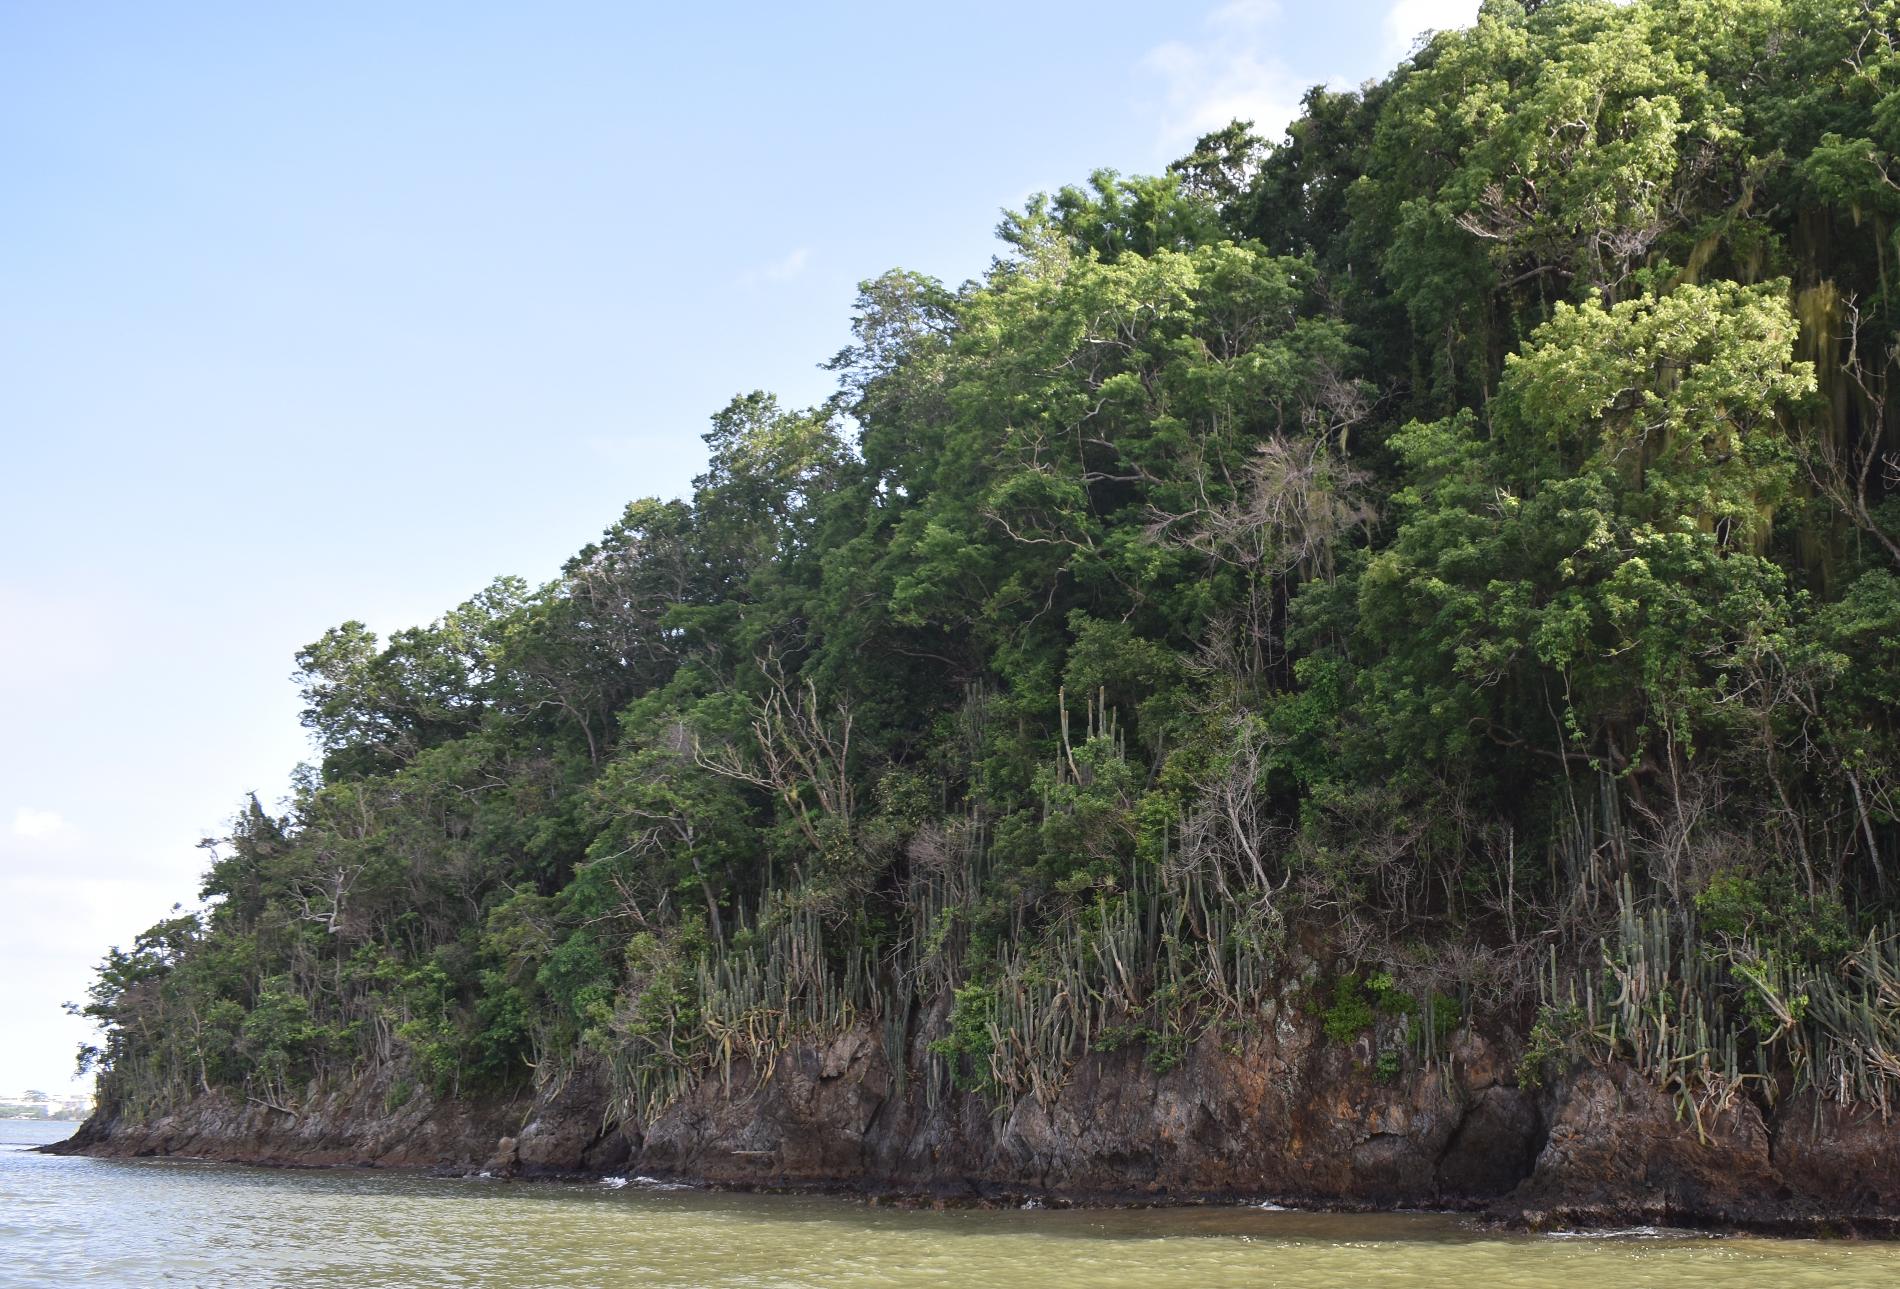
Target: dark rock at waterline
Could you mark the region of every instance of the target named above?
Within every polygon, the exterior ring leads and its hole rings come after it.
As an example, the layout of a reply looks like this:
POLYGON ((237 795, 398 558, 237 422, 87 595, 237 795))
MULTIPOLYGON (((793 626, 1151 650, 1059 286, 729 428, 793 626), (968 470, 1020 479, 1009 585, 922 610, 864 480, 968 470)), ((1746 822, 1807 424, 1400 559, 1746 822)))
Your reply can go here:
POLYGON ((1438 1163, 1436 1180, 1439 1192, 1474 1199, 1489 1199, 1507 1195, 1532 1173, 1544 1133, 1538 1106, 1529 1095, 1517 1089, 1493 1085, 1477 1093, 1466 1105, 1458 1129, 1438 1163))
POLYGON ((1745 1096, 1715 1109, 1687 1106, 1626 1066, 1584 1069, 1551 1089, 1549 1134, 1529 1177, 1490 1208, 1498 1216, 1537 1227, 1661 1224, 1730 1227, 1794 1233, 1900 1234, 1900 1124, 1868 1109, 1850 1111, 1806 1096, 1784 1100, 1769 1114, 1745 1096))
POLYGON ((54 1152, 125 1156, 164 1155, 284 1165, 398 1167, 525 1177, 639 1172, 737 1186, 833 1186, 954 1198, 1146 1203, 1253 1197, 1349 1207, 1427 1206, 1481 1211, 1496 1219, 1535 1226, 1682 1224, 1788 1231, 1886 1232, 1900 1229, 1900 1123, 1806 1099, 1785 1100, 1769 1115, 1747 1098, 1697 1117, 1628 1067, 1587 1067, 1534 1093, 1516 1086, 1497 1045, 1466 1031, 1438 1067, 1379 1082, 1363 1053, 1328 1043, 1310 1024, 1270 1022, 1238 1044, 1206 1035, 1173 1070, 1157 1074, 1132 1049, 1088 1054, 1061 1085, 998 1116, 983 1099, 941 1089, 933 1099, 916 1076, 900 1083, 878 1037, 868 1029, 782 1051, 764 1071, 741 1063, 700 1083, 648 1125, 615 1122, 601 1077, 585 1069, 536 1094, 468 1103, 392 1093, 388 1074, 310 1094, 295 1112, 215 1094, 143 1123, 104 1109, 54 1152))

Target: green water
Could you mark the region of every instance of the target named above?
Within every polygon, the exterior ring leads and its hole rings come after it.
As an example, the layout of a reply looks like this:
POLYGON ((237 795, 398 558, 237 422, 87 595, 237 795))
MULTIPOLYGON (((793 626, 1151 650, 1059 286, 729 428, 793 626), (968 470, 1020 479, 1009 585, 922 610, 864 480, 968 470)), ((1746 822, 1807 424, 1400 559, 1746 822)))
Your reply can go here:
POLYGON ((1498 1236, 1442 1215, 1343 1216, 1228 1208, 1128 1211, 892 1211, 834 1198, 721 1195, 640 1186, 521 1184, 352 1172, 280 1171, 166 1161, 107 1161, 39 1156, 23 1147, 64 1134, 53 1125, 0 1124, 0 1285, 565 1286, 1035 1286, 1362 1286, 1457 1289, 1503 1286, 1638 1289, 1644 1286, 1900 1286, 1900 1244, 1726 1239, 1649 1233, 1607 1237, 1498 1236))

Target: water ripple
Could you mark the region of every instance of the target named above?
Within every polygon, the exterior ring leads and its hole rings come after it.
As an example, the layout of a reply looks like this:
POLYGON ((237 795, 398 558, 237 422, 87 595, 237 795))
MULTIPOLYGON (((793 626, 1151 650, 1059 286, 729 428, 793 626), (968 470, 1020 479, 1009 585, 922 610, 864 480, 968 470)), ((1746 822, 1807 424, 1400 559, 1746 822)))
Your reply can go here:
POLYGON ((1900 1244, 1681 1238, 1653 1230, 1540 1237, 1481 1233, 1455 1218, 1430 1214, 1327 1215, 1248 1207, 1125 1211, 904 1211, 821 1197, 713 1195, 632 1176, 621 1185, 484 1183, 373 1173, 279 1171, 165 1161, 63 1159, 27 1153, 15 1132, 0 1135, 0 1285, 401 1286, 714 1286, 751 1289, 853 1289, 898 1286, 1107 1289, 1240 1286, 1297 1289, 1357 1285, 1420 1289, 1470 1285, 1511 1289, 1670 1289, 1764 1285, 1847 1289, 1900 1284, 1900 1244))

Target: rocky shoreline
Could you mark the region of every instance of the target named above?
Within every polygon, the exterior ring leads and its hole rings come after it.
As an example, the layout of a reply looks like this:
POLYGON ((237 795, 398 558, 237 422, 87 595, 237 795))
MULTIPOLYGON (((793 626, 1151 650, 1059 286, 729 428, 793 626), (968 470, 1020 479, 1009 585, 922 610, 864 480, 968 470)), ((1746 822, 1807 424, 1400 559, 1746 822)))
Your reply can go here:
POLYGON ((767 1070, 735 1066, 729 1079, 707 1078, 647 1125, 615 1121, 602 1080, 584 1071, 538 1093, 471 1104, 417 1095, 392 1108, 390 1071, 312 1093, 294 1111, 212 1094, 155 1120, 135 1121, 106 1105, 54 1153, 182 1157, 269 1165, 397 1168, 533 1178, 638 1174, 724 1187, 844 1190, 871 1196, 971 1203, 1142 1204, 1248 1200, 1344 1209, 1429 1208, 1470 1212, 1533 1229, 1670 1225, 1789 1234, 1900 1235, 1900 1124, 1810 1099, 1786 1099, 1771 1112, 1745 1099, 1696 1123, 1680 1119, 1676 1102, 1626 1066, 1584 1066, 1536 1091, 1518 1087, 1498 1045, 1465 1031, 1438 1067, 1380 1082, 1361 1053, 1287 1025, 1239 1047, 1204 1038, 1178 1067, 1157 1075, 1133 1051, 1091 1053, 1046 1104, 1027 1097, 1003 1115, 972 1094, 927 1095, 916 1077, 900 1083, 870 1029, 783 1050, 767 1070))

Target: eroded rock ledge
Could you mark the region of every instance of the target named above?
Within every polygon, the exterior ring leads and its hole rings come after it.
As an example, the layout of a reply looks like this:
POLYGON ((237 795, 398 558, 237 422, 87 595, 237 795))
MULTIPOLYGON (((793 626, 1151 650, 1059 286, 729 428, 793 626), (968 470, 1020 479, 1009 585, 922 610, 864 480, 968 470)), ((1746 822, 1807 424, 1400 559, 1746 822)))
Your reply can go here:
POLYGON ((736 1065, 729 1081, 709 1078, 649 1124, 614 1122, 602 1082, 585 1071, 538 1095, 472 1104, 417 1098, 388 1110, 387 1074, 313 1094, 297 1113, 211 1095, 164 1117, 137 1123, 106 1108, 56 1151, 111 1156, 161 1155, 292 1166, 364 1166, 536 1176, 642 1173, 731 1186, 825 1186, 973 1198, 1033 1196, 1082 1202, 1171 1202, 1242 1198, 1363 1208, 1417 1206, 1479 1211, 1496 1219, 1542 1227, 1665 1224, 1870 1234, 1900 1232, 1900 1124, 1803 1099, 1784 1102, 1770 1118, 1749 1101, 1695 1123, 1679 1120, 1675 1101, 1626 1067, 1587 1067, 1537 1092, 1518 1088, 1493 1044, 1464 1033, 1440 1068, 1380 1084, 1354 1051, 1285 1030, 1232 1048, 1205 1037, 1176 1069, 1156 1075, 1132 1051, 1091 1054, 1047 1105, 1030 1098, 999 1114, 978 1097, 945 1092, 933 1100, 915 1077, 899 1088, 878 1038, 867 1030, 783 1051, 766 1072, 736 1065))

